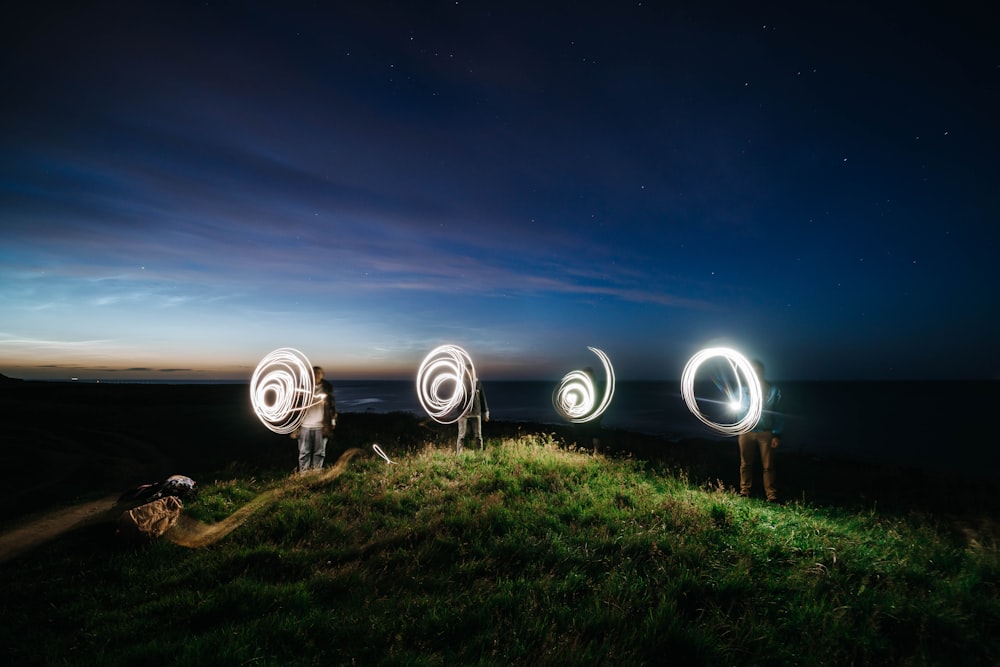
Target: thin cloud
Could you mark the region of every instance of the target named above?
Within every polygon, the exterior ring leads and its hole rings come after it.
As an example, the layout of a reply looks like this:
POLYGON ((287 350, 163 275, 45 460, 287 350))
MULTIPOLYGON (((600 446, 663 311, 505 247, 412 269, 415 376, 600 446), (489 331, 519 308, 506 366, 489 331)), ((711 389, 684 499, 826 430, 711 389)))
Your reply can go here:
POLYGON ((66 349, 89 348, 97 346, 109 345, 115 342, 111 339, 71 340, 61 340, 30 338, 21 338, 10 334, 0 333, 0 345, 7 346, 29 346, 38 349, 66 349))

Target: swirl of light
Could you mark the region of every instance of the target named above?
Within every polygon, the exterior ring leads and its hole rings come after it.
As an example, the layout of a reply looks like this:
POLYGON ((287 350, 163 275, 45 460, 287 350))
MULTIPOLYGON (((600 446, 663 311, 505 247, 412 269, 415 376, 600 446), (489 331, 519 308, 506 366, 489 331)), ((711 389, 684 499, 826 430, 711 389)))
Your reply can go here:
POLYGON ((387 464, 395 465, 397 462, 392 461, 380 446, 380 445, 376 443, 372 445, 372 447, 376 454, 386 461, 387 464))
POLYGON ((465 350, 460 347, 452 345, 442 345, 431 351, 420 365, 416 381, 417 394, 422 406, 431 418, 440 423, 447 424, 455 423, 470 412, 473 406, 477 379, 471 358, 465 350))
POLYGON ((753 430, 762 415, 763 401, 761 382, 748 359, 742 354, 732 349, 719 347, 701 350, 690 359, 683 370, 681 382, 681 391, 683 399, 689 410, 702 422, 712 428, 726 435, 737 435, 753 430), (714 357, 721 357, 727 361, 735 379, 735 387, 728 385, 725 390, 728 403, 735 408, 742 409, 748 398, 749 405, 741 418, 735 422, 727 423, 714 422, 705 415, 698 406, 694 390, 695 375, 703 362, 714 357), (741 375, 746 381, 740 381, 741 375))
POLYGON ((596 354, 603 364, 607 380, 605 391, 600 403, 597 402, 597 393, 592 376, 584 371, 575 370, 565 375, 553 393, 552 401, 555 409, 563 418, 573 423, 581 423, 591 421, 603 414, 611 403, 615 387, 615 376, 610 360, 602 350, 592 347, 587 348, 596 354))
POLYGON ((250 388, 251 403, 258 418, 272 431, 283 434, 290 433, 299 427, 306 411, 314 404, 315 381, 311 364, 304 354, 292 348, 279 348, 266 355, 258 365, 252 377, 250 388))

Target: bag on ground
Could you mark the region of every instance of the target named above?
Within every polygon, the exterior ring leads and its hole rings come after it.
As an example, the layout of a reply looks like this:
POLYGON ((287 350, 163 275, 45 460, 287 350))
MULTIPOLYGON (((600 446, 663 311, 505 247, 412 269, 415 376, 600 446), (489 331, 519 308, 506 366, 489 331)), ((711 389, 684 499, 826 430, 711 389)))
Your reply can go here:
POLYGON ((197 496, 198 490, 196 482, 187 476, 179 475, 173 475, 163 481, 145 484, 125 492, 119 497, 118 502, 135 501, 150 501, 169 496, 176 496, 184 500, 190 500, 197 496))
POLYGON ((132 541, 149 541, 157 539, 173 526, 180 514, 183 505, 181 500, 175 496, 167 496, 139 506, 125 512, 120 517, 118 523, 118 533, 123 538, 132 541))

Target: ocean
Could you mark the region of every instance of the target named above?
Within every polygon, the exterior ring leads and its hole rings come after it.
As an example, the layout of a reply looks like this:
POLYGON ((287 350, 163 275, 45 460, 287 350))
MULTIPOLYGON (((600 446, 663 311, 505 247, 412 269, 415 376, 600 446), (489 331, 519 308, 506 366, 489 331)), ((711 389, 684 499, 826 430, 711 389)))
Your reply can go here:
MULTIPOLYGON (((783 397, 781 414, 786 424, 782 449, 817 456, 896 464, 988 477, 1000 477, 1000 449, 993 442, 995 426, 991 420, 1000 404, 1000 381, 909 382, 779 382, 783 397)), ((724 439, 693 416, 681 399, 679 382, 618 382, 613 400, 602 420, 603 427, 646 433, 672 440, 694 437, 724 439)), ((493 420, 563 424, 550 399, 555 382, 482 381, 493 420)), ((333 378, 339 411, 349 412, 407 412, 424 415, 412 381, 338 381, 333 378)))

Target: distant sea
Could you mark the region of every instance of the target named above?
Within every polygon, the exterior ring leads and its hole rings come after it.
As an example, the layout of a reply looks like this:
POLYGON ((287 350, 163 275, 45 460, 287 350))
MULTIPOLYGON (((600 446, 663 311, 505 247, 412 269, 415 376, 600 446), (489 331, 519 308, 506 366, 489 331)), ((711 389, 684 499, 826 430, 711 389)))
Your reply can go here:
MULTIPOLYGON (((993 381, 911 382, 781 382, 783 415, 786 425, 782 449, 822 457, 879 462, 969 474, 979 477, 1000 477, 1000 449, 994 415, 1000 414, 1000 382, 993 381)), ((604 427, 645 433, 673 440, 694 437, 725 439, 701 423, 688 410, 681 397, 678 382, 618 382, 613 401, 601 421, 604 427)), ((552 382, 483 381, 492 419, 558 424, 563 423, 551 404, 552 382)), ((334 384, 338 407, 342 412, 382 412, 401 411, 423 415, 412 381, 341 381, 334 384)))

